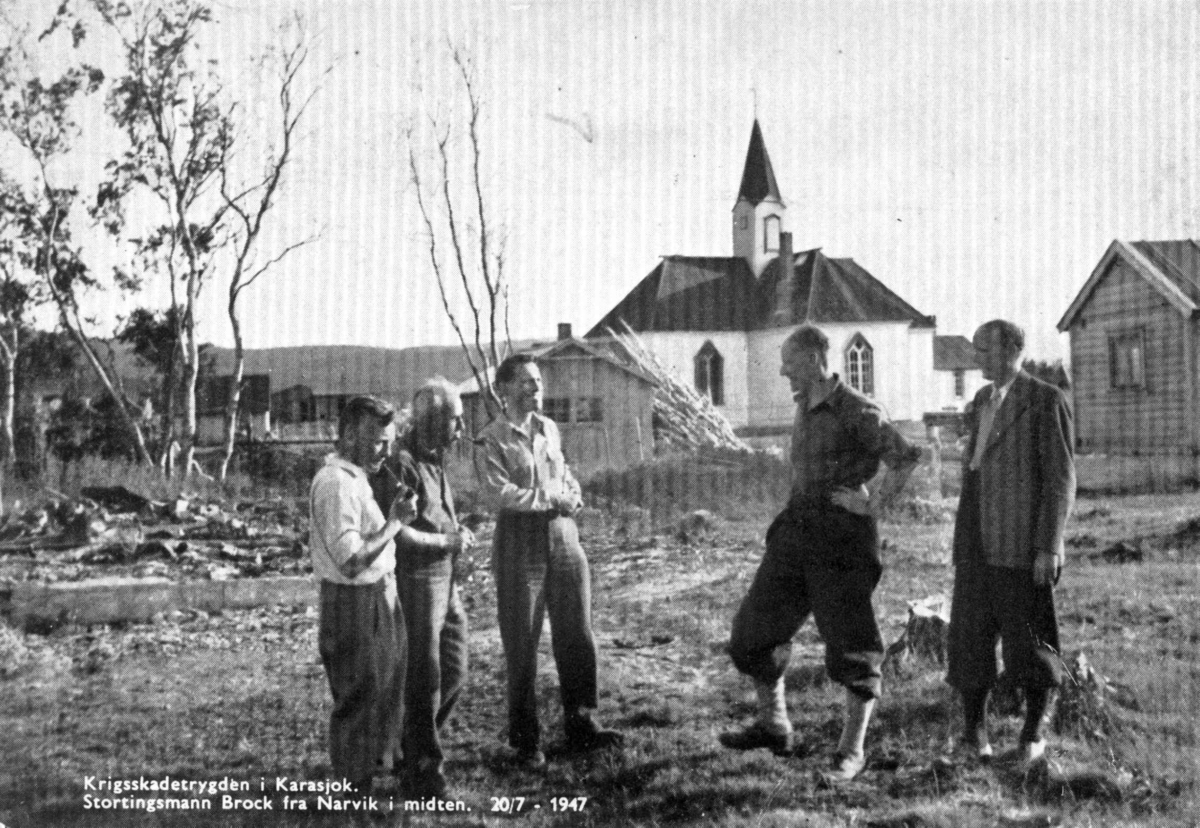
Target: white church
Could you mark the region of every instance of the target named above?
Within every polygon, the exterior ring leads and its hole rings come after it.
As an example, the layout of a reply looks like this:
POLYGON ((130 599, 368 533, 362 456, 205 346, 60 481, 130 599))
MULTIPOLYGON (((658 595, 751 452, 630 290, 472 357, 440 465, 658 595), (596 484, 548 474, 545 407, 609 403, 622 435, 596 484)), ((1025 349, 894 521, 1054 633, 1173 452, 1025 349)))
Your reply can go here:
MULTIPOLYGON (((815 323, 831 338, 830 365, 849 385, 881 402, 893 420, 920 420, 926 412, 960 408, 982 381, 973 366, 956 363, 935 366, 936 319, 921 313, 850 258, 829 258, 819 248, 793 252, 785 204, 775 177, 759 124, 754 121, 739 192, 732 213, 732 255, 725 257, 667 256, 586 334, 589 338, 605 337, 608 330, 626 322, 662 362, 707 394, 743 435, 778 433, 790 427, 795 412, 787 381, 779 375, 779 350, 784 339, 802 322, 815 323)), ((963 337, 936 337, 940 340, 959 340, 963 337)))

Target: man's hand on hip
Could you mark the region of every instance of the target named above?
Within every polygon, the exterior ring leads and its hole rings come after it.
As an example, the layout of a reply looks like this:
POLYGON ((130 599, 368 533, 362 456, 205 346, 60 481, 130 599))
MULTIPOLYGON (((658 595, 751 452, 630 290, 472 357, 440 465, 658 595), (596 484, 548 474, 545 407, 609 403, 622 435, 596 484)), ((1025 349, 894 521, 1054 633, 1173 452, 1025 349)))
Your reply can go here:
POLYGON ((871 516, 875 516, 873 505, 865 487, 852 488, 846 487, 839 487, 831 493, 830 500, 834 505, 856 514, 871 516))

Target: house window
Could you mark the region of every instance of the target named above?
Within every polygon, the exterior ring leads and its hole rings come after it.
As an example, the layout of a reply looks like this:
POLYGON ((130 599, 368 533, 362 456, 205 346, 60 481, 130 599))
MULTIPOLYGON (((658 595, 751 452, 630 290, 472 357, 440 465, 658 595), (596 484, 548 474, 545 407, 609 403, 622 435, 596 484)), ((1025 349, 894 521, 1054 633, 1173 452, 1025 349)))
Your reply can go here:
POLYGON ((1145 341, 1144 330, 1120 333, 1110 337, 1109 342, 1110 381, 1113 388, 1145 388, 1145 341))
POLYGON ((954 394, 956 398, 961 399, 965 397, 965 369, 954 369, 954 394))
POLYGON ((545 416, 554 421, 560 423, 570 423, 571 403, 570 398, 558 397, 552 397, 550 398, 545 398, 543 404, 543 412, 545 416))
POLYGON ((709 396, 714 405, 724 405, 723 384, 723 358, 711 341, 706 341, 697 354, 694 360, 695 374, 695 386, 698 391, 709 396))
POLYGON ((780 239, 780 229, 781 223, 780 218, 776 215, 769 215, 764 220, 764 250, 767 252, 778 251, 780 239))
POLYGON ((602 399, 598 397, 580 397, 575 400, 575 421, 578 423, 591 423, 602 422, 603 418, 603 414, 602 399))
POLYGON ((856 334, 847 348, 845 354, 845 361, 848 384, 854 389, 867 396, 872 396, 874 391, 873 374, 873 349, 861 334, 856 334))

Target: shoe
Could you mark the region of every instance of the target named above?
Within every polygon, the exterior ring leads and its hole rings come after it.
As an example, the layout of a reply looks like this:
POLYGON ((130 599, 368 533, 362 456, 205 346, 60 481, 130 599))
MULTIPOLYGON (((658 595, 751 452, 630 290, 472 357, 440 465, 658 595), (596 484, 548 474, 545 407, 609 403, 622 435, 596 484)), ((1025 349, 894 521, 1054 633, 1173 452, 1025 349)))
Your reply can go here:
POLYGON ((525 749, 519 748, 514 750, 510 761, 511 765, 521 770, 528 771, 539 771, 545 769, 547 762, 545 754, 539 749, 535 748, 525 749))
POLYGON ((865 754, 851 754, 837 753, 834 757, 831 769, 822 775, 830 782, 844 782, 852 780, 865 768, 865 754))
POLYGON ((427 799, 431 798, 444 799, 446 795, 448 786, 445 777, 441 771, 435 769, 429 772, 421 773, 405 774, 401 780, 401 789, 406 799, 427 799))
POLYGON ((738 731, 730 731, 720 734, 719 741, 725 747, 736 750, 749 750, 761 748, 767 748, 777 755, 784 755, 791 751, 792 732, 781 733, 768 729, 761 723, 757 721, 738 731))
POLYGON ((985 740, 981 742, 975 739, 967 738, 962 738, 955 744, 954 753, 961 757, 966 757, 981 763, 986 763, 991 761, 994 755, 993 749, 989 742, 985 740))
POLYGON ((1027 771, 1035 765, 1045 760, 1047 744, 1043 738, 1033 742, 1020 742, 1016 751, 1015 758, 1018 768, 1023 771, 1027 771))
POLYGON ((620 746, 624 741, 624 735, 618 731, 602 727, 591 715, 585 715, 568 719, 564 725, 567 752, 586 752, 611 747, 620 746))

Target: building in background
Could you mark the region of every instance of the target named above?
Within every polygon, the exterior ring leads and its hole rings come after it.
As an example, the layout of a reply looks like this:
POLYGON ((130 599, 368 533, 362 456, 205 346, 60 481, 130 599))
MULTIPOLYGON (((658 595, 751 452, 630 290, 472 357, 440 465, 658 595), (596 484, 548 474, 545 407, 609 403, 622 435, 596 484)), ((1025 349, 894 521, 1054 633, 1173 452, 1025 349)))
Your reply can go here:
POLYGON ((1180 455, 1193 458, 1200 452, 1198 369, 1200 362, 1200 245, 1191 240, 1126 242, 1114 239, 1057 325, 1059 330, 1070 334, 1070 357, 1078 449, 1082 452, 1127 455, 1180 455))
POLYGON ((971 401, 976 393, 985 383, 982 373, 975 360, 974 348, 971 340, 961 335, 934 335, 934 368, 937 384, 937 398, 943 401, 941 410, 962 411, 967 403, 971 401))
POLYGON ((779 376, 779 349, 784 340, 798 324, 811 321, 831 337, 830 366, 851 386, 879 401, 893 419, 914 421, 953 402, 934 375, 935 318, 921 313, 850 258, 831 258, 817 248, 794 253, 783 200, 758 121, 754 122, 733 216, 731 257, 667 256, 588 332, 587 339, 601 338, 627 324, 662 363, 706 393, 740 433, 748 436, 786 432, 795 412, 788 385, 779 376))

